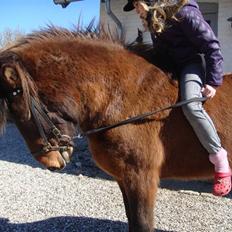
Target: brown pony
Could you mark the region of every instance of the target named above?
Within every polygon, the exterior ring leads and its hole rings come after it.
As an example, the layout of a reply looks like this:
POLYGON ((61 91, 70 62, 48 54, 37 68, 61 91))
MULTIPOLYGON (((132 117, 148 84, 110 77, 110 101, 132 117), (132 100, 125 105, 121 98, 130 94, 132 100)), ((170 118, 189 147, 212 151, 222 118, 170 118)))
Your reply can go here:
MULTIPOLYGON (((112 124, 117 122, 142 113, 152 111, 174 103, 178 101, 178 89, 170 80, 165 73, 141 57, 129 51, 118 43, 88 34, 71 32, 53 28, 30 35, 14 46, 0 53, 0 64, 1 126, 3 126, 6 113, 8 108, 32 153, 39 151, 44 144, 31 110, 31 103, 32 98, 44 106, 53 123, 65 134, 73 136, 79 127, 84 131, 112 124)), ((90 150, 98 166, 113 177, 118 183, 122 193, 129 224, 129 231, 146 232, 153 230, 153 214, 154 202, 160 177, 185 178, 211 178, 213 173, 213 168, 208 159, 208 154, 200 144, 194 133, 182 114, 181 109, 175 109, 164 111, 148 119, 88 136, 90 150)), ((232 112, 230 100, 232 96, 232 75, 226 75, 223 87, 218 88, 218 93, 213 101, 208 101, 205 106, 215 123, 223 144, 231 156, 232 130, 231 124, 232 112)), ((46 167, 52 169, 62 169, 65 165, 65 160, 58 150, 50 150, 38 153, 35 158, 46 167)), ((60 144, 56 139, 52 137, 48 140, 53 144, 60 144)))

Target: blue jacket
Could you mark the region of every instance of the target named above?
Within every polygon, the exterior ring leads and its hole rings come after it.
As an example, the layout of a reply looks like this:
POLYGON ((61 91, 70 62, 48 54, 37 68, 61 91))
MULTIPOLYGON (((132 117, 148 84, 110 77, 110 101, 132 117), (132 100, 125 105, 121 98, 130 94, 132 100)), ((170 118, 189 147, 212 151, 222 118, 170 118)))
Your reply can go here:
POLYGON ((222 56, 219 42, 214 33, 209 25, 204 19, 198 5, 195 0, 189 0, 189 3, 182 7, 175 17, 179 20, 171 20, 167 23, 167 27, 164 32, 158 35, 152 34, 152 38, 155 50, 164 55, 168 56, 174 64, 179 70, 188 63, 195 62, 199 61, 199 54, 204 54, 206 67, 206 84, 214 86, 218 86, 222 84, 223 78, 223 58, 222 56))

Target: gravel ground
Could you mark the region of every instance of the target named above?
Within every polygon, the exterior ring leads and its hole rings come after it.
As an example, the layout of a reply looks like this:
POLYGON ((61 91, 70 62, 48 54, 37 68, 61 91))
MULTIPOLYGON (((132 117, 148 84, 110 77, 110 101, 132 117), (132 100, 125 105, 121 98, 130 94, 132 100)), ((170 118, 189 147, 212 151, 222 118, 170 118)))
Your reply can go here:
MULTIPOLYGON (((78 148, 71 164, 63 171, 59 173, 53 173, 47 170, 42 169, 40 165, 32 158, 16 128, 13 124, 8 124, 6 132, 0 139, 0 231, 3 232, 70 232, 74 231, 83 232, 114 232, 127 231, 127 225, 121 194, 117 185, 111 178, 99 170, 94 164, 89 154, 85 140, 81 140, 77 142, 78 148)), ((210 194, 211 186, 211 182, 188 182, 170 181, 162 181, 159 189, 154 218, 156 223, 157 232, 232 232, 232 206, 231 195, 226 198, 219 198, 215 197, 210 194)))

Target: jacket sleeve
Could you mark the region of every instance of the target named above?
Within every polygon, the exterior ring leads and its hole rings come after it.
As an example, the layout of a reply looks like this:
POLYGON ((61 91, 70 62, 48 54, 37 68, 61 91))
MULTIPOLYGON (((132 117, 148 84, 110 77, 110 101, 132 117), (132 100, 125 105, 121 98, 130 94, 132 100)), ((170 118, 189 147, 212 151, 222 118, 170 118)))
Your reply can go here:
POLYGON ((222 84, 223 78, 223 58, 222 56, 219 42, 214 33, 209 25, 204 19, 199 9, 193 7, 189 10, 184 7, 179 13, 178 17, 180 21, 181 28, 186 36, 198 52, 204 54, 205 58, 206 66, 206 84, 214 86, 218 86, 222 84))

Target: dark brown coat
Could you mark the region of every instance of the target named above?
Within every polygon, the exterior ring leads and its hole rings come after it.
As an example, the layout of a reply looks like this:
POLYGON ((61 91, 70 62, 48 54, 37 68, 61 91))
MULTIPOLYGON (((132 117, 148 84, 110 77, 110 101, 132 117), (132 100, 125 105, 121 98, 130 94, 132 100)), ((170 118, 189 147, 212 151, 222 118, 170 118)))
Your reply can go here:
MULTIPOLYGON (((29 91, 36 86, 41 100, 53 114, 64 121, 57 123, 61 128, 65 128, 70 135, 74 134, 78 122, 83 131, 115 123, 126 118, 157 109, 175 103, 178 99, 178 89, 167 76, 164 72, 142 58, 125 49, 117 43, 101 39, 89 39, 81 34, 78 36, 66 31, 58 31, 54 29, 50 32, 42 32, 31 38, 27 38, 26 42, 0 54, 1 74, 0 86, 6 86, 6 79, 10 89, 14 85, 5 76, 5 69, 7 65, 13 68, 15 64, 10 58, 6 61, 5 56, 11 52, 16 53, 21 65, 16 70, 16 74, 19 78, 18 85, 29 75, 32 79, 33 84, 28 87, 29 91), (19 70, 22 65, 25 70, 19 74, 19 70)), ((88 137, 89 145, 92 155, 99 167, 115 178, 122 192, 129 223, 129 231, 153 231, 153 215, 154 201, 160 177, 171 177, 188 179, 193 178, 212 178, 213 168, 208 159, 208 154, 201 145, 183 115, 180 108, 160 113, 140 123, 130 124, 88 137)), ((232 75, 226 75, 224 85, 218 89, 216 97, 206 103, 205 107, 215 123, 223 145, 228 151, 231 159, 232 128, 231 124, 232 112, 231 102, 232 96, 232 75)), ((16 122, 31 150, 38 146, 40 139, 32 118, 27 121, 22 121, 18 115, 16 122)), ((45 154, 39 161, 48 167, 53 165, 59 168, 60 159, 56 153, 45 154)), ((20 104, 19 97, 14 101, 20 104)))

